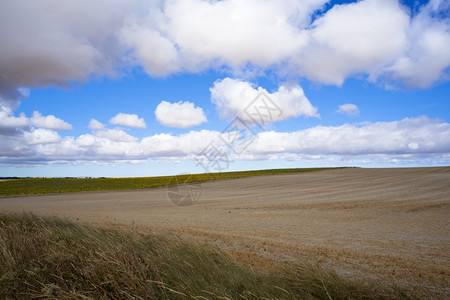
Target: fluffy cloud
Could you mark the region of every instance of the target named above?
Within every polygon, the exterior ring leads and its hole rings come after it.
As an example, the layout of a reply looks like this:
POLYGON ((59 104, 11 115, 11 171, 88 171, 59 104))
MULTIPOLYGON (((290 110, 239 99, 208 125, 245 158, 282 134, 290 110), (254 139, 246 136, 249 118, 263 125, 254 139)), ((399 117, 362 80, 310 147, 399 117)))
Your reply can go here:
POLYGON ((149 74, 159 76, 183 70, 198 71, 206 68, 224 65, 233 69, 238 69, 249 63, 261 67, 267 67, 289 56, 305 42, 303 38, 299 37, 299 27, 308 25, 312 13, 328 1, 324 0, 292 1, 277 1, 237 0, 219 1, 187 0, 177 0, 163 2, 163 8, 155 7, 144 17, 131 21, 120 30, 119 38, 133 50, 134 55, 149 74))
MULTIPOLYGON (((15 135, 20 134, 23 132, 33 133, 33 126, 38 127, 43 129, 62 130, 72 130, 72 125, 58 118, 53 115, 44 116, 40 113, 38 111, 34 111, 31 118, 27 118, 23 112, 18 117, 14 116, 14 113, 9 107, 0 105, 0 136, 6 134, 11 135, 11 134, 15 135)), ((36 135, 45 135, 49 136, 48 131, 36 131, 36 135)))
POLYGON ((166 126, 173 127, 186 128, 202 124, 203 123, 208 121, 201 107, 195 107, 194 104, 188 101, 184 102, 170 103, 163 100, 157 107, 155 111, 155 115, 158 121, 162 124, 166 126))
POLYGON ((149 75, 164 76, 178 71, 182 68, 180 64, 182 63, 180 60, 179 55, 175 46, 169 39, 163 36, 156 30, 136 25, 124 27, 120 32, 120 38, 123 43, 133 50, 133 54, 149 75))
POLYGON ((130 135, 124 131, 119 129, 107 129, 96 132, 96 136, 102 137, 113 142, 132 142, 137 140, 138 139, 130 135))
POLYGON ((178 0, 165 2, 162 9, 156 9, 144 17, 129 24, 121 30, 121 38, 134 52, 137 59, 150 75, 164 75, 185 70, 194 72, 208 68, 225 67, 236 72, 273 69, 284 75, 304 76, 314 81, 327 84, 340 85, 349 77, 362 74, 372 81, 399 81, 406 85, 424 88, 439 80, 445 79, 449 65, 447 50, 450 44, 449 23, 445 16, 448 6, 445 1, 433 0, 421 7, 419 14, 413 15, 397 1, 387 0, 365 0, 347 4, 335 5, 311 22, 311 16, 319 11, 327 1, 280 1, 230 0, 224 1, 178 0), (425 66, 426 74, 420 71, 425 66))
POLYGON ((33 111, 33 115, 30 119, 30 123, 35 126, 37 127, 49 129, 60 130, 70 130, 72 129, 72 125, 58 118, 57 118, 53 115, 44 116, 37 111, 33 111))
POLYGON ((312 29, 304 31, 308 41, 307 45, 301 49, 299 55, 293 57, 294 65, 300 73, 314 80, 328 84, 341 85, 348 76, 362 73, 371 74, 379 70, 389 63, 393 61, 403 53, 407 46, 407 32, 410 20, 408 14, 396 1, 386 0, 367 0, 343 5, 336 5, 312 24, 312 29))
POLYGON ((431 158, 438 159, 440 164, 450 164, 450 124, 441 120, 421 117, 419 118, 407 118, 399 121, 353 124, 345 124, 341 126, 320 126, 292 132, 278 132, 272 131, 260 132, 257 137, 241 155, 233 154, 226 144, 219 137, 220 132, 207 130, 193 131, 179 135, 169 134, 158 134, 138 139, 119 129, 100 130, 92 134, 85 134, 78 137, 61 137, 54 131, 47 129, 35 129, 20 136, 7 136, 8 142, 0 144, 0 166, 17 164, 24 165, 47 164, 58 158, 59 164, 69 164, 104 161, 112 163, 151 159, 158 160, 169 160, 192 159, 199 156, 205 148, 212 145, 228 153, 230 160, 259 160, 282 159, 294 160, 315 158, 326 159, 342 159, 389 160, 396 159, 399 163, 413 160, 417 162, 431 158))
POLYGON ((300 131, 288 133, 274 132, 273 131, 260 133, 258 139, 249 147, 249 151, 256 154, 261 153, 266 155, 273 154, 322 155, 357 156, 372 155, 402 155, 407 154, 416 155, 430 153, 448 153, 450 149, 450 141, 447 137, 450 133, 450 124, 440 120, 433 120, 426 117, 419 118, 406 118, 400 121, 388 122, 364 123, 357 125, 346 124, 341 126, 333 127, 320 126, 300 131))
POLYGON ((339 106, 337 112, 343 114, 354 117, 357 116, 359 116, 360 111, 358 107, 354 104, 347 103, 339 106))
POLYGON ((249 82, 228 78, 216 81, 210 90, 211 94, 211 98, 217 109, 222 117, 239 117, 244 120, 252 123, 261 122, 260 117, 264 116, 263 122, 274 122, 284 120, 293 117, 303 116, 312 117, 318 117, 317 108, 313 107, 304 94, 303 89, 297 84, 280 86, 276 92, 270 93, 261 87, 255 88, 249 82))
POLYGON ((104 125, 102 123, 95 119, 91 119, 89 123, 88 128, 95 130, 99 130, 104 129, 104 125))
POLYGON ((183 55, 194 62, 199 59, 208 61, 219 60, 233 68, 237 68, 249 63, 264 67, 274 63, 288 56, 303 43, 296 25, 305 24, 313 9, 320 7, 325 1, 304 1, 300 2, 290 1, 266 1, 262 2, 257 0, 229 1, 178 0, 167 2, 165 9, 167 20, 167 34, 175 44, 179 46, 183 55), (295 18, 295 23, 288 22, 290 18, 295 18))
POLYGON ((254 71, 258 72, 275 71, 284 76, 302 76, 321 83, 340 85, 348 77, 361 74, 373 81, 381 80, 387 85, 400 82, 404 85, 423 88, 441 80, 448 80, 450 61, 450 23, 448 17, 449 1, 431 0, 414 14, 394 0, 366 0, 333 6, 326 11, 324 6, 327 0, 294 1, 290 0, 232 0, 216 1, 194 0, 152 1, 135 0, 97 1, 80 0, 75 2, 51 0, 30 3, 22 1, 0 1, 0 40, 5 42, 0 43, 0 96, 13 102, 21 97, 20 87, 63 85, 76 81, 86 81, 95 76, 120 76, 120 69, 139 66, 152 76, 164 76, 182 71, 195 72, 211 68, 219 68, 236 72, 254 71))
POLYGON ((57 132, 52 130, 39 128, 40 129, 33 129, 29 132, 24 132, 24 137, 27 143, 32 145, 35 144, 41 144, 56 143, 60 141, 61 141, 61 137, 59 136, 57 132))
POLYGON ((391 66, 387 67, 385 71, 387 78, 402 82, 406 86, 425 88, 440 80, 444 80, 448 79, 448 71, 450 64, 450 51, 448 51, 450 44, 450 22, 448 18, 448 13, 450 10, 450 3, 447 1, 431 0, 427 6, 423 7, 421 11, 413 18, 409 30, 409 44, 407 50, 400 55, 391 66), (444 15, 443 19, 438 16, 444 15))
POLYGON ((0 128, 10 128, 23 127, 28 125, 29 124, 29 120, 28 119, 23 113, 18 116, 20 117, 15 117, 10 109, 3 107, 3 109, 0 108, 0 128))
POLYGON ((121 125, 134 128, 146 128, 146 124, 143 118, 140 118, 135 114, 118 113, 117 115, 111 118, 109 122, 116 125, 121 125))
POLYGON ((184 159, 189 158, 200 153, 211 143, 220 144, 220 139, 217 131, 202 130, 200 131, 190 131, 190 132, 178 135, 166 134, 158 134, 143 138, 140 144, 140 149, 143 155, 148 158, 165 159, 184 159))

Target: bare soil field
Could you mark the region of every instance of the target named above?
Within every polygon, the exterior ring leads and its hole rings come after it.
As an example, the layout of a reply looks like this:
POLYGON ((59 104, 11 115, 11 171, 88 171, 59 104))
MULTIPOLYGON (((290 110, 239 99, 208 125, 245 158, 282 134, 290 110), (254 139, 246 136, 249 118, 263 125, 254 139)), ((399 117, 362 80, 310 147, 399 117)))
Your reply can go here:
POLYGON ((406 287, 417 289, 424 287, 444 297, 450 297, 450 167, 433 168, 339 169, 296 174, 261 176, 201 183, 202 196, 194 205, 183 207, 174 205, 169 199, 165 188, 147 190, 114 192, 90 192, 36 196, 0 197, 0 212, 31 212, 44 215, 54 215, 100 226, 120 226, 144 232, 170 233, 185 238, 209 242, 228 250, 245 262, 268 266, 279 263, 317 263, 336 270, 339 274, 393 282, 406 287))

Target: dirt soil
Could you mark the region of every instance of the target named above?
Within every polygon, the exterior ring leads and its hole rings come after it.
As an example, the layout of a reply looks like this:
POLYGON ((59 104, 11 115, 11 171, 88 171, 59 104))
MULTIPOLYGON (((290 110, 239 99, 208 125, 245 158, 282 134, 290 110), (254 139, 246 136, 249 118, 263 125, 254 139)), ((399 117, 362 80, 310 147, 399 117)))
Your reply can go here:
MULTIPOLYGON (((335 270, 344 276, 383 280, 416 289, 424 287, 444 297, 450 297, 450 167, 433 168, 339 169, 284 175, 262 176, 201 183, 201 198, 193 205, 184 207, 176 206, 169 200, 166 187, 142 191, 94 192, 0 198, 0 211, 29 211, 44 215, 56 215, 81 222, 105 226, 120 226, 143 232, 170 233, 185 238, 209 241, 249 262, 271 264, 304 262, 317 263, 335 270)), ((180 187, 180 193, 189 192, 190 186, 180 187)))

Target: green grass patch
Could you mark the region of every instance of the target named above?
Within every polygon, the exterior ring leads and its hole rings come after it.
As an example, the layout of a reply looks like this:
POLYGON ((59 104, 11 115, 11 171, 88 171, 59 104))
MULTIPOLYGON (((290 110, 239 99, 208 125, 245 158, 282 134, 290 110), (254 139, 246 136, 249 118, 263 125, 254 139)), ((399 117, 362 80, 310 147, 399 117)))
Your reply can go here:
MULTIPOLYGON (((36 194, 61 193, 71 192, 94 191, 121 190, 146 189, 165 186, 174 182, 174 176, 162 176, 160 177, 113 178, 37 178, 13 179, 0 182, 0 196, 36 194)), ((332 168, 297 168, 293 169, 277 169, 231 172, 184 175, 177 176, 177 180, 185 182, 200 182, 204 181, 267 175, 283 174, 307 172, 322 170, 332 168)))
POLYGON ((255 299, 412 299, 411 293, 391 286, 376 284, 369 285, 359 281, 344 278, 332 272, 323 270, 317 267, 286 266, 279 269, 267 270, 251 268, 237 261, 225 252, 211 246, 181 240, 174 237, 166 237, 139 234, 135 232, 108 229, 102 230, 80 225, 55 218, 44 218, 29 214, 13 215, 0 214, 0 299, 26 299, 33 298, 58 299, 255 299))

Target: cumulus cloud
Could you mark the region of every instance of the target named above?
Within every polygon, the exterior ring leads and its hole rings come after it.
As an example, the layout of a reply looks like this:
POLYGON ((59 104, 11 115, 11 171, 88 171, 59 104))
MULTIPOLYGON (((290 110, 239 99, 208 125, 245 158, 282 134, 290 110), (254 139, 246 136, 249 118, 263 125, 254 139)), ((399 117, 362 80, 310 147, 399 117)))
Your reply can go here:
POLYGON ((91 134, 84 134, 80 136, 75 140, 76 144, 82 147, 90 147, 94 146, 97 141, 97 137, 91 134))
POLYGON ((0 76, 0 110, 11 111, 17 109, 20 105, 22 100, 28 98, 30 94, 30 90, 27 88, 11 86, 2 81, 0 76))
POLYGON ((188 101, 184 102, 180 101, 176 103, 170 103, 163 100, 157 107, 155 111, 155 115, 158 121, 165 126, 182 128, 186 128, 202 124, 203 123, 208 121, 204 113, 202 108, 193 106, 195 104, 188 101))
POLYGON ((86 0, 74 2, 67 1, 62 3, 54 0, 45 0, 31 4, 20 1, 2 1, 0 5, 0 39, 4 42, 0 43, 0 93, 4 94, 13 92, 17 86, 34 87, 38 85, 42 86, 58 84, 66 85, 68 82, 88 80, 90 76, 96 74, 102 76, 106 74, 113 75, 113 67, 120 64, 119 57, 123 50, 115 35, 116 30, 121 27, 127 14, 137 9, 137 1, 98 1, 94 4, 86 0))
POLYGON ((37 127, 49 129, 60 130, 70 130, 72 129, 72 125, 58 118, 53 115, 44 116, 40 113, 37 111, 33 111, 33 115, 30 119, 30 123, 35 126, 37 127))
POLYGON ((134 56, 149 74, 159 76, 184 70, 191 71, 198 71, 211 67, 217 67, 223 65, 236 70, 249 63, 259 67, 267 67, 289 56, 305 42, 299 35, 299 28, 308 25, 313 12, 324 5, 328 0, 288 1, 227 0, 223 1, 183 0, 165 1, 162 8, 155 7, 147 15, 129 22, 120 31, 119 37, 126 45, 132 49, 134 56))
POLYGON ((11 110, 4 107, 2 109, 0 106, 0 128, 10 128, 23 127, 28 125, 29 121, 27 117, 22 113, 17 117, 16 118, 11 110))
POLYGON ((264 122, 274 122, 284 120, 293 117, 297 117, 302 115, 308 117, 318 117, 317 108, 313 107, 305 95, 302 88, 298 84, 285 85, 281 85, 276 92, 270 93, 262 87, 255 88, 250 82, 229 78, 216 81, 210 90, 211 94, 211 100, 215 105, 220 115, 225 118, 232 117, 230 118, 238 117, 246 121, 253 123, 260 122, 260 118, 264 116, 264 122))
POLYGON ((270 1, 240 0, 212 1, 192 0, 184 1, 167 1, 158 9, 122 28, 120 37, 132 49, 136 59, 150 75, 164 75, 185 70, 195 72, 209 68, 225 67, 237 72, 253 69, 263 71, 273 69, 284 75, 303 76, 311 80, 325 84, 342 85, 346 78, 362 74, 372 81, 401 81, 404 85, 425 88, 437 81, 446 79, 450 65, 446 49, 450 46, 449 22, 444 12, 449 8, 445 1, 433 0, 421 7, 418 14, 412 14, 396 0, 364 0, 353 3, 335 5, 311 22, 311 16, 321 10, 327 1, 270 1), (425 67, 426 73, 419 71, 425 67))
POLYGON ((72 126, 68 123, 52 115, 44 116, 37 111, 34 111, 31 118, 26 117, 25 113, 20 113, 19 116, 15 116, 13 111, 9 107, 0 105, 0 139, 7 144, 6 136, 19 136, 27 133, 27 142, 34 141, 31 143, 36 143, 41 140, 45 141, 51 138, 52 141, 57 140, 53 130, 71 130, 72 126), (51 130, 38 130, 34 127, 41 129, 53 129, 51 130))
POLYGON ((62 140, 61 139, 61 138, 56 131, 51 130, 47 129, 40 128, 38 129, 33 129, 29 132, 24 132, 24 137, 27 143, 30 144, 41 144, 56 143, 62 140))
POLYGON ((266 155, 278 153, 279 154, 287 153, 294 154, 356 156, 381 154, 386 155, 411 154, 438 153, 447 153, 450 149, 450 141, 447 137, 450 133, 450 124, 440 120, 433 120, 426 117, 406 118, 400 121, 388 122, 364 123, 357 125, 346 124, 341 126, 331 127, 320 126, 295 132, 285 133, 272 131, 260 133, 258 139, 250 146, 249 152, 262 153, 266 155))
POLYGON ((158 134, 143 138, 140 144, 140 149, 145 157, 151 158, 162 159, 166 158, 169 159, 186 159, 198 154, 206 148, 211 143, 220 143, 220 139, 217 131, 203 130, 198 131, 190 131, 190 132, 178 135, 168 134, 158 134))
POLYGON ((406 118, 400 121, 351 124, 346 124, 339 126, 317 126, 312 128, 291 132, 264 131, 259 133, 254 141, 239 155, 233 153, 219 136, 220 132, 208 130, 192 131, 182 134, 157 134, 139 139, 119 129, 98 130, 93 134, 84 134, 78 137, 59 137, 56 131, 45 129, 34 129, 19 136, 7 136, 8 142, 0 144, 0 165, 29 165, 53 163, 56 156, 59 164, 71 164, 103 161, 112 163, 151 159, 158 160, 171 160, 192 159, 199 156, 205 148, 212 144, 216 147, 227 152, 231 160, 259 160, 282 159, 295 160, 316 158, 325 159, 362 159, 371 160, 375 159, 404 161, 409 162, 413 160, 417 162, 431 158, 438 159, 440 164, 450 164, 450 124, 441 120, 421 117, 419 118, 406 118))
POLYGON ((111 141, 116 142, 132 142, 137 140, 138 139, 130 135, 124 131, 119 129, 104 129, 106 130, 102 130, 95 133, 96 136, 105 138, 111 141))
POLYGON ((296 25, 304 24, 314 9, 319 7, 327 1, 304 1, 300 2, 290 1, 267 1, 263 2, 255 0, 233 1, 224 1, 179 0, 167 2, 165 10, 167 21, 166 29, 168 37, 180 48, 180 52, 188 59, 193 61, 200 60, 208 61, 219 60, 235 69, 249 63, 261 66, 267 66, 288 56, 303 43, 296 25), (290 23, 288 18, 295 18, 295 23, 290 23))
POLYGON ((104 125, 102 123, 95 119, 91 119, 89 123, 88 128, 95 130, 99 130, 104 129, 104 125))
POLYGON ((293 66, 297 68, 300 73, 313 80, 327 84, 341 85, 348 76, 361 73, 372 74, 400 56, 407 47, 407 32, 409 24, 409 15, 398 2, 389 0, 366 0, 348 4, 336 5, 312 24, 312 29, 304 31, 308 41, 307 45, 300 50, 299 54, 292 58, 294 62, 293 66))
POLYGON ((74 81, 86 81, 95 76, 119 76, 122 68, 141 66, 151 76, 164 76, 182 71, 195 72, 211 68, 227 69, 236 72, 255 69, 261 72, 274 70, 284 76, 303 76, 311 80, 327 84, 341 85, 346 78, 361 74, 373 81, 381 80, 385 83, 399 82, 403 85, 424 88, 442 80, 448 80, 450 37, 450 23, 448 17, 448 1, 432 0, 420 7, 418 13, 411 13, 396 0, 366 0, 333 6, 327 10, 323 10, 327 0, 294 1, 288 0, 269 1, 241 0, 208 1, 204 0, 147 1, 139 0, 98 1, 94 4, 86 0, 62 2, 54 0, 43 0, 32 4, 21 1, 1 1, 0 6, 0 40, 9 42, 0 43, 0 95, 13 102, 22 97, 18 88, 53 85, 66 85, 74 81))
POLYGON ((164 76, 179 71, 182 67, 178 52, 174 43, 167 38, 161 35, 161 33, 156 30, 137 25, 123 27, 119 35, 122 42, 130 48, 132 49, 134 56, 143 67, 147 74, 159 76, 164 76))
MULTIPOLYGON (((44 116, 37 111, 29 118, 23 114, 15 115, 14 111, 29 94, 28 88, 53 85, 66 86, 74 82, 85 82, 94 77, 117 76, 133 67, 143 68, 150 76, 165 76, 178 73, 217 69, 234 74, 251 70, 259 74, 267 72, 289 79, 305 78, 324 84, 342 85, 347 78, 356 76, 391 87, 398 84, 409 87, 425 88, 450 78, 450 40, 449 1, 432 0, 412 12, 396 0, 364 0, 325 8, 326 0, 289 1, 225 0, 221 1, 191 0, 156 1, 130 0, 67 1, 43 0, 30 3, 23 1, 0 1, 0 150, 1 163, 49 160, 53 154, 63 161, 130 160, 167 157, 185 158, 198 152, 219 134, 213 131, 194 131, 180 136, 161 134, 139 140, 119 128, 108 129, 94 118, 88 125, 94 132, 76 137, 60 137, 55 130, 70 130, 73 126, 53 115, 44 116)), ((295 132, 262 132, 244 155, 265 159, 284 155, 294 157, 305 155, 408 155, 412 157, 434 154, 449 158, 448 123, 423 117, 392 122, 369 123, 331 127, 317 127, 295 132)), ((254 114, 248 112, 248 107, 258 95, 265 94, 277 110, 267 121, 274 122, 299 116, 318 117, 317 109, 311 104, 298 84, 282 84, 276 91, 270 92, 247 81, 227 78, 216 82, 211 89, 211 98, 222 118, 238 116, 249 122, 255 122, 254 114)), ((189 102, 170 103, 162 102, 154 113, 162 124, 186 128, 206 121, 203 111, 189 102)), ((110 119, 111 124, 137 128, 146 128, 145 120, 134 114, 121 113, 110 119)), ((354 114, 357 110, 347 104, 338 108, 341 113, 354 114)))
POLYGON ((146 124, 143 118, 140 118, 135 114, 118 113, 117 115, 111 118, 109 122, 116 125, 121 125, 134 128, 146 128, 146 124))
POLYGON ((343 114, 354 117, 359 116, 360 111, 358 107, 354 104, 347 103, 339 106, 337 112, 343 114))
POLYGON ((408 31, 409 43, 405 51, 395 59, 394 63, 384 70, 385 76, 395 81, 399 81, 407 86, 425 88, 441 80, 448 80, 450 61, 450 51, 446 50, 450 48, 450 21, 448 18, 448 13, 450 9, 449 1, 431 0, 412 20, 408 31))

